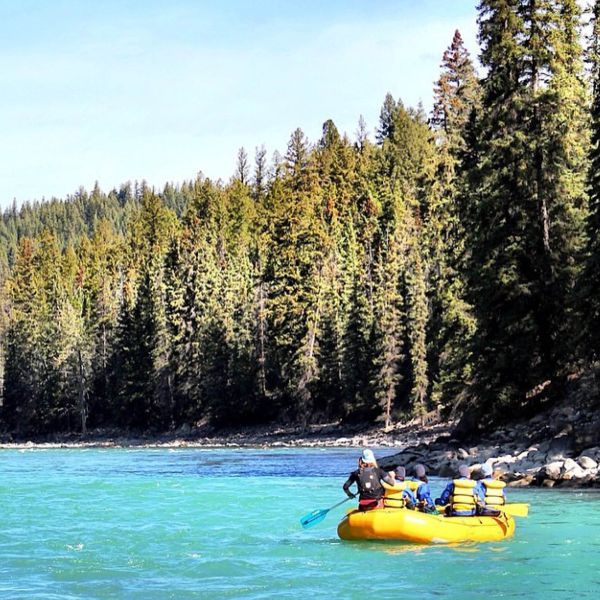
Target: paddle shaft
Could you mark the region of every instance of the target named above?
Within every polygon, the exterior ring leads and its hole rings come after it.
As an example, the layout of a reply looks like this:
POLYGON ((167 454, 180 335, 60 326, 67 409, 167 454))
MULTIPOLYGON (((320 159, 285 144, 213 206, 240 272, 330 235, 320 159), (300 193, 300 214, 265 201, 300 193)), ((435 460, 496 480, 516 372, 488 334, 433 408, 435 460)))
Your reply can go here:
POLYGON ((328 509, 326 510, 329 511, 341 505, 354 498, 354 496, 350 497, 350 496, 348 497, 334 505, 328 509))
POLYGON ((327 509, 315 510, 301 518, 300 521, 303 528, 308 528, 322 521, 331 510, 352 499, 352 497, 348 497, 327 509))

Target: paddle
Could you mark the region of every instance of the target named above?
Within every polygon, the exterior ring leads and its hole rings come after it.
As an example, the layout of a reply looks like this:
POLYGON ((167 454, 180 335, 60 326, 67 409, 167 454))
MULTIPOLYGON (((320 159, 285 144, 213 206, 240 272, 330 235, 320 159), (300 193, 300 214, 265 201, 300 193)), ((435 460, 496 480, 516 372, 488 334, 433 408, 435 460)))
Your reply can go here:
POLYGON ((528 516, 529 504, 525 503, 507 503, 500 509, 504 512, 512 516, 523 517, 528 516))
POLYGON ((317 509, 307 514, 299 520, 301 524, 304 529, 309 528, 324 520, 329 511, 352 499, 353 498, 349 497, 327 509, 317 509))

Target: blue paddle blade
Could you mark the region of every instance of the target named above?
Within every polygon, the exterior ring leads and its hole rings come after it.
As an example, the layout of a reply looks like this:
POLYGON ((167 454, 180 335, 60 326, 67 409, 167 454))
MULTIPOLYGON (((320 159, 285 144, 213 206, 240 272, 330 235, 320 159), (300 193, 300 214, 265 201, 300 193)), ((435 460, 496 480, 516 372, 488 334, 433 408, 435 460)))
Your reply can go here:
POLYGON ((299 520, 303 528, 306 529, 315 525, 323 520, 329 511, 329 509, 317 509, 307 514, 299 520))

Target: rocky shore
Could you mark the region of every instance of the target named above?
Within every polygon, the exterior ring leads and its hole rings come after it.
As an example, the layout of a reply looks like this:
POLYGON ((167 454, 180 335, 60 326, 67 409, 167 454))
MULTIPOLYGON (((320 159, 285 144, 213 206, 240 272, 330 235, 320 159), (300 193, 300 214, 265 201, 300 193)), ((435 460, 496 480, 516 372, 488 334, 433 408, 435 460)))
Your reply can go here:
POLYGON ((388 469, 401 463, 409 472, 420 462, 427 467, 429 474, 448 478, 457 474, 459 464, 468 464, 476 475, 483 463, 490 464, 498 476, 510 486, 573 487, 600 487, 600 417, 596 411, 589 409, 575 409, 571 407, 560 407, 536 416, 526 422, 511 425, 475 439, 460 439, 449 433, 440 435, 433 441, 415 444, 394 455, 380 459, 381 466, 388 469))
POLYGON ((417 463, 425 464, 429 474, 448 478, 456 474, 460 464, 468 464, 474 472, 484 463, 490 464, 501 479, 511 486, 576 487, 600 487, 600 417, 595 410, 566 406, 552 409, 529 420, 504 427, 488 434, 464 431, 459 436, 457 423, 451 422, 423 426, 416 420, 387 429, 369 427, 343 427, 338 424, 314 425, 305 428, 261 427, 221 430, 186 425, 171 433, 159 435, 136 435, 116 430, 95 430, 84 436, 74 434, 32 440, 18 441, 6 436, 0 439, 0 448, 141 447, 193 448, 198 447, 258 448, 329 447, 370 447, 375 449, 381 466, 388 469, 403 464, 409 473, 417 463))

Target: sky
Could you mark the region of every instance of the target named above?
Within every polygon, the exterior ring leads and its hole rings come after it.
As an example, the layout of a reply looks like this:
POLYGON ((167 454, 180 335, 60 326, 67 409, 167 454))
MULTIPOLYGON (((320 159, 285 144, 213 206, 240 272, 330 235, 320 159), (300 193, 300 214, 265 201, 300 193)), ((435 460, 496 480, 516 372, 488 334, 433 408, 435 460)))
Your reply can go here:
POLYGON ((161 190, 166 182, 178 183, 195 178, 199 172, 212 179, 228 180, 234 173, 238 149, 243 146, 253 161, 256 147, 264 144, 270 157, 275 150, 284 154, 292 131, 300 126, 312 143, 319 139, 323 122, 332 118, 339 130, 353 138, 362 114, 372 135, 377 126, 380 109, 387 91, 410 107, 421 101, 428 112, 431 107, 434 81, 439 77, 441 56, 458 28, 472 57, 477 58, 475 0, 117 0, 0 0, 0 206, 72 194, 81 186, 91 189, 96 181, 105 192, 128 181, 143 180, 161 190))

